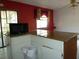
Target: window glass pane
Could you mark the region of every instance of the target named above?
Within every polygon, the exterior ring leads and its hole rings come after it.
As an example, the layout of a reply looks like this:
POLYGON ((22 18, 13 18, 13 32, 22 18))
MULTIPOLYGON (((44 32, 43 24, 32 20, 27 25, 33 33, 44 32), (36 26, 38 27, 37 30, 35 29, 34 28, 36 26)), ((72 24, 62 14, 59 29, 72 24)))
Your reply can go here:
POLYGON ((6 11, 1 11, 1 18, 6 18, 6 11))
POLYGON ((0 35, 0 47, 2 47, 2 40, 0 35))
POLYGON ((47 20, 41 20, 41 26, 40 24, 41 28, 46 28, 47 26, 47 20))
POLYGON ((43 36, 47 37, 47 30, 43 30, 37 29, 37 34, 43 36))
MULTIPOLYGON (((1 29, 0 30, 0 47, 2 47, 2 42, 1 33, 1 29)), ((1 24, 0 27, 1 28, 1 24)))
POLYGON ((4 27, 3 32, 3 34, 7 34, 8 30, 8 29, 4 27))
POLYGON ((5 35, 3 35, 4 46, 6 46, 8 43, 8 37, 5 35))
POLYGON ((17 23, 17 12, 15 11, 7 11, 7 20, 8 18, 7 22, 10 23, 17 23))
POLYGON ((44 14, 43 16, 39 18, 41 19, 36 21, 37 23, 37 28, 47 28, 47 22, 48 24, 47 18, 44 14))
POLYGON ((40 28, 41 26, 41 21, 39 20, 37 20, 37 28, 40 28))
POLYGON ((2 23, 2 27, 6 27, 6 19, 2 19, 1 21, 2 23))
MULTIPOLYGON (((2 47, 2 43, 1 32, 1 28, 0 30, 0 47, 2 47)), ((1 27, 1 26, 0 25, 0 27, 1 27)))

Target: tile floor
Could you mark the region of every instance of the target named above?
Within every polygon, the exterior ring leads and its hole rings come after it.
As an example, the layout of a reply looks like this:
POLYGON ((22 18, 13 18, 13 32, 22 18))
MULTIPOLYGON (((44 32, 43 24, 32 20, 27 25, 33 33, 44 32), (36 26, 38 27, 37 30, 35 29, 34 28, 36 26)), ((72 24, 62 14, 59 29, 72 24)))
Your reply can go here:
POLYGON ((0 59, 12 59, 11 50, 12 49, 8 46, 9 47, 1 48, 0 49, 0 59))
POLYGON ((7 48, 1 48, 0 51, 0 59, 8 59, 7 48))

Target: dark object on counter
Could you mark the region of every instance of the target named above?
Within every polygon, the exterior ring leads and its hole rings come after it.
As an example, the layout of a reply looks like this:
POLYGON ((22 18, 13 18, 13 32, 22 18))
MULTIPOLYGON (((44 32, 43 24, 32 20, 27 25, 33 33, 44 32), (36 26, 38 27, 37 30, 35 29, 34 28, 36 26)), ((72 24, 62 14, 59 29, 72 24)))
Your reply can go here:
POLYGON ((26 23, 12 23, 14 24, 10 24, 10 35, 19 35, 24 34, 28 32, 28 24, 26 23))

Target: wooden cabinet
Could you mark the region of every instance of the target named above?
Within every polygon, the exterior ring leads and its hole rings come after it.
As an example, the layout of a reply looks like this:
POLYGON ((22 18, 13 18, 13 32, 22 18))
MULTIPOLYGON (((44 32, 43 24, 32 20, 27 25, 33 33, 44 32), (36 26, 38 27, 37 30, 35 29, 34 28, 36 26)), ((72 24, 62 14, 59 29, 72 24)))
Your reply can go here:
POLYGON ((30 36, 32 37, 32 45, 36 46, 38 49, 38 59, 76 59, 77 55, 77 36, 73 34, 73 35, 69 33, 65 34, 67 33, 63 33, 63 34, 62 36, 60 32, 60 35, 54 33, 52 36, 44 37, 36 35, 38 36, 34 35, 30 36), (55 35, 54 36, 54 34, 55 34, 55 35), (56 36, 57 35, 59 36, 56 36), (64 35, 65 35, 65 36, 64 37, 64 35), (58 40, 58 38, 59 38, 59 39, 58 40))

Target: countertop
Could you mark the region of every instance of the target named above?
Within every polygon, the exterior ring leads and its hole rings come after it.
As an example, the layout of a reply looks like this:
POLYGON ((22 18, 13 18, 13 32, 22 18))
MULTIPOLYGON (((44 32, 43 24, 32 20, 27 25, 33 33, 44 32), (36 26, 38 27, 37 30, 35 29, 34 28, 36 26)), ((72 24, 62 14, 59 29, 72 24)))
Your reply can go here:
POLYGON ((47 38, 58 40, 63 41, 67 41, 73 38, 73 37, 77 37, 77 34, 75 33, 63 32, 59 32, 57 31, 53 32, 45 31, 47 32, 43 31, 45 32, 39 31, 41 32, 33 31, 35 32, 31 32, 30 34, 42 37, 47 38))
POLYGON ((31 33, 26 33, 19 35, 15 34, 17 35, 10 35, 10 37, 15 37, 25 35, 31 34, 29 35, 35 35, 41 37, 52 39, 53 39, 61 41, 67 41, 75 37, 77 37, 77 33, 73 33, 65 32, 53 31, 55 32, 50 32, 47 30, 36 30, 38 31, 29 32, 31 33))

